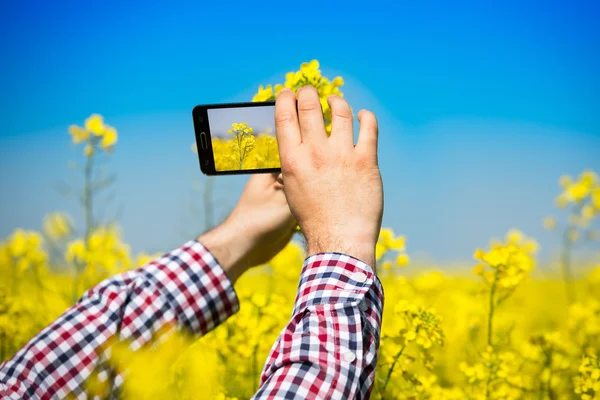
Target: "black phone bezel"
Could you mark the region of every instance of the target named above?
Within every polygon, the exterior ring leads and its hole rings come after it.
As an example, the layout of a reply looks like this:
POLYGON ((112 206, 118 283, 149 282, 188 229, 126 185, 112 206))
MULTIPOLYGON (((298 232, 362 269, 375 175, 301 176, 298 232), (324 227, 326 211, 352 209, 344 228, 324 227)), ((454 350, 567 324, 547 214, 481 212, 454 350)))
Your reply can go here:
POLYGON ((208 110, 218 108, 237 108, 274 106, 276 101, 267 101, 265 102, 244 102, 198 105, 193 108, 192 113, 198 159, 202 173, 208 176, 227 175, 237 175, 263 173, 276 173, 281 172, 281 168, 254 169, 250 170, 216 171, 215 166, 214 155, 212 145, 212 141, 208 116, 208 110), (207 149, 202 148, 200 136, 203 131, 205 133, 207 141, 207 149))

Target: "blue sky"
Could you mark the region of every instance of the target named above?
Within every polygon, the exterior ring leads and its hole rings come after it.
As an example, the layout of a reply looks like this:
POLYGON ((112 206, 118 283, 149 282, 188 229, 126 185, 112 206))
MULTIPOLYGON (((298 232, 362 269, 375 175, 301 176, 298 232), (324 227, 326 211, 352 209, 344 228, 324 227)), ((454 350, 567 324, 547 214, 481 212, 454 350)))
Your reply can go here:
POLYGON ((255 134, 268 133, 274 136, 274 106, 245 108, 241 107, 229 108, 218 108, 208 109, 208 116, 210 127, 210 134, 213 136, 226 137, 231 138, 228 132, 232 127, 232 123, 238 123, 243 122, 253 129, 255 134))
MULTIPOLYGON (((66 128, 97 111, 119 130, 119 144, 107 168, 118 173, 114 201, 104 214, 119 215, 125 237, 135 250, 166 250, 202 230, 201 200, 197 187, 204 183, 195 156, 189 149, 194 139, 190 110, 198 104, 251 100, 259 84, 282 83, 286 72, 297 69, 301 62, 317 58, 326 77, 344 76, 343 92, 354 109, 367 108, 375 112, 380 120, 380 162, 385 185, 385 224, 407 235, 409 255, 441 261, 469 260, 474 249, 515 226, 538 238, 547 255, 556 243, 555 236, 542 230, 541 218, 554 212, 553 199, 558 190, 557 179, 563 173, 576 174, 588 167, 600 172, 600 27, 597 23, 600 6, 594 1, 412 2, 408 4, 360 3, 273 3, 173 2, 156 5, 146 2, 66 2, 55 3, 9 0, 0 4, 0 171, 0 237, 8 235, 15 227, 38 228, 45 212, 65 209, 82 221, 76 202, 59 196, 53 186, 69 178, 68 159, 81 161, 81 154, 71 151, 66 128)), ((214 181, 219 216, 234 204, 246 178, 224 177, 214 181)))

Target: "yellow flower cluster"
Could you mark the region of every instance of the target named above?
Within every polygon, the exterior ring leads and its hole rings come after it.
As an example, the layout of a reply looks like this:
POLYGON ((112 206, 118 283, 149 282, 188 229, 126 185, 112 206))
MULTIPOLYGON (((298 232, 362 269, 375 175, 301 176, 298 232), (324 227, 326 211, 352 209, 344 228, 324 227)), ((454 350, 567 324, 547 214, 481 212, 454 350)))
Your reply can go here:
MULTIPOLYGON (((551 391, 554 398, 569 398, 574 395, 572 383, 582 374, 578 371, 581 353, 597 351, 600 313, 597 301, 589 294, 586 301, 571 305, 566 315, 555 310, 566 305, 560 297, 553 294, 560 282, 534 279, 520 282, 524 289, 514 294, 514 301, 503 303, 503 312, 496 317, 497 336, 511 335, 514 343, 499 347, 491 346, 480 353, 476 351, 485 335, 486 300, 479 297, 476 281, 440 272, 425 271, 412 277, 389 275, 382 277, 386 299, 374 398, 415 399, 435 399, 536 398, 541 389, 544 396, 551 391), (531 332, 548 326, 559 327, 559 333, 549 331, 531 336, 531 332), (552 355, 552 363, 548 364, 547 353, 552 355), (486 383, 490 389, 486 398, 486 383)), ((169 339, 131 354, 125 347, 111 354, 111 362, 128 369, 124 398, 150 398, 157 393, 166 398, 192 398, 199 382, 205 382, 208 398, 248 398, 256 390, 262 366, 273 342, 287 321, 292 307, 304 253, 300 245, 293 241, 267 265, 245 274, 235 286, 242 305, 240 311, 211 333, 197 341, 182 337, 169 339)), ((54 271, 41 276, 43 286, 39 286, 31 269, 19 278, 21 291, 11 294, 11 280, 0 283, 0 337, 5 359, 67 307, 70 300, 70 277, 60 273, 56 266, 45 265, 44 269, 54 271)), ((122 268, 138 266, 128 256, 115 229, 105 228, 94 232, 89 241, 95 253, 89 260, 97 260, 103 251, 113 265, 102 265, 104 270, 89 276, 87 286, 81 285, 80 292, 122 268), (113 257, 115 251, 122 256, 113 257)), ((0 254, 8 253, 9 245, 20 257, 27 257, 27 242, 20 233, 9 236, 0 254)), ((382 229, 380 240, 391 249, 400 247, 400 241, 382 229)), ((71 260, 88 260, 86 251, 77 249, 73 241, 71 248, 71 260)), ((105 389, 101 380, 97 377, 90 381, 90 392, 96 393, 105 389)), ((141 254, 140 261, 148 260, 152 256, 141 254)), ((2 257, 3 269, 8 261, 2 257)))
POLYGON ((580 374, 574 378, 575 393, 579 395, 582 400, 590 400, 597 399, 600 392, 600 361, 597 355, 593 354, 587 354, 582 357, 581 363, 578 369, 580 374))
POLYGON ((108 226, 106 227, 100 227, 91 233, 86 244, 84 239, 77 239, 68 243, 65 255, 65 260, 69 263, 77 265, 90 271, 105 271, 109 273, 113 273, 126 270, 132 266, 129 256, 129 246, 123 243, 120 238, 120 231, 114 226, 108 226))
POLYGON ((228 132, 229 134, 240 135, 248 135, 253 133, 253 129, 252 127, 248 127, 246 122, 241 122, 243 123, 233 123, 232 125, 232 129, 229 129, 228 132))
POLYGON ((382 264, 383 269, 386 271, 391 270, 395 266, 401 268, 407 266, 410 262, 409 256, 404 252, 406 240, 404 236, 396 236, 394 232, 391 228, 383 228, 380 233, 376 246, 376 259, 378 264, 382 264), (395 263, 388 259, 390 257, 385 257, 383 256, 396 255, 395 259, 395 263))
MULTIPOLYGON (((215 368, 218 363, 216 352, 212 349, 179 332, 172 330, 158 333, 153 344, 137 348, 126 341, 110 344, 110 351, 106 351, 108 364, 118 373, 125 378, 122 390, 122 397, 128 399, 167 399, 171 398, 184 399, 193 399, 197 398, 214 399, 220 395, 223 399, 236 400, 235 398, 225 397, 218 378, 224 374, 222 368, 215 368)), ((96 371, 87 382, 88 395, 100 398, 108 398, 110 393, 106 373, 96 371)))
POLYGON ((411 304, 405 301, 401 301, 396 306, 396 314, 404 318, 406 327, 399 332, 399 337, 403 340, 405 345, 413 341, 424 349, 429 349, 434 343, 443 346, 444 340, 444 334, 440 327, 441 319, 436 313, 434 309, 428 309, 411 304))
MULTIPOLYGON (((563 190, 556 198, 555 202, 558 207, 563 208, 570 206, 571 210, 568 219, 568 227, 570 230, 566 233, 571 236, 568 238, 573 242, 579 238, 577 228, 587 228, 592 220, 596 218, 600 213, 600 180, 595 172, 588 170, 584 170, 576 180, 567 175, 561 176, 559 183, 563 190)), ((556 220, 552 217, 546 217, 544 220, 544 225, 547 229, 551 230, 556 227, 556 220)))
POLYGON ((587 170, 582 172, 577 180, 573 180, 570 176, 566 175, 562 176, 559 181, 564 190, 556 199, 557 206, 563 207, 571 203, 580 203, 589 198, 591 198, 593 207, 600 210, 600 191, 599 180, 597 174, 591 170, 587 170))
POLYGON ((72 137, 72 141, 76 144, 85 143, 84 152, 87 157, 91 157, 95 152, 97 148, 101 149, 108 152, 112 150, 118 139, 118 135, 116 129, 113 127, 105 124, 102 116, 98 114, 93 114, 85 120, 84 128, 73 124, 69 128, 69 132, 72 137))
POLYGON ((215 167, 217 171, 248 169, 280 168, 280 162, 276 138, 267 134, 260 134, 256 136, 252 135, 230 139, 212 138, 212 144, 215 161, 215 167), (244 148, 247 151, 243 152, 244 148))
POLYGON ((14 263, 17 272, 21 273, 31 267, 45 264, 47 260, 47 255, 43 248, 43 241, 41 236, 38 232, 32 231, 28 231, 21 229, 17 229, 9 238, 4 251, 3 259, 10 263, 14 263))
POLYGON ((508 351, 496 351, 489 345, 480 356, 481 361, 473 365, 466 363, 460 363, 459 368, 463 373, 469 385, 467 388, 468 398, 482 399, 500 399, 504 400, 513 399, 521 399, 530 388, 530 384, 525 377, 519 374, 522 362, 514 352, 508 351))
POLYGON ((538 247, 537 243, 531 239, 527 239, 519 230, 514 230, 507 233, 505 242, 492 242, 488 252, 478 248, 474 254, 474 258, 481 262, 474 268, 473 273, 481 277, 490 284, 494 284, 498 287, 507 290, 513 289, 535 268, 535 261, 534 256, 537 251, 538 247))
POLYGON ((284 88, 288 88, 295 92, 300 88, 306 86, 312 86, 316 88, 319 95, 321 106, 323 110, 327 133, 331 133, 331 110, 327 102, 327 98, 332 95, 344 96, 340 89, 344 84, 343 77, 336 77, 331 81, 327 78, 323 76, 319 67, 319 63, 316 59, 311 61, 302 63, 299 70, 295 72, 290 72, 286 74, 284 84, 267 85, 266 87, 260 86, 252 101, 258 102, 275 100, 277 94, 284 88))
POLYGON ((590 298, 583 301, 579 301, 570 305, 568 309, 568 320, 567 325, 573 339, 579 347, 587 350, 600 348, 600 301, 596 298, 590 298))

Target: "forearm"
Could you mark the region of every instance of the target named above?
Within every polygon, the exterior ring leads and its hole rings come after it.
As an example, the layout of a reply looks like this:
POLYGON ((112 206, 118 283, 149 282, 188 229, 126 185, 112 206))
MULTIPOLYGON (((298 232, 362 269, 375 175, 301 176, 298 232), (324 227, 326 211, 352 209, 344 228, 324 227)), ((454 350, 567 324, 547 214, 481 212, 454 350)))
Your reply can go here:
POLYGON ((304 264, 292 318, 275 343, 263 371, 260 388, 254 398, 271 398, 275 397, 296 398, 368 398, 372 389, 378 352, 383 302, 383 291, 382 286, 370 267, 357 259, 337 253, 325 253, 308 257, 304 264))
POLYGON ((136 349, 152 339, 156 332, 175 327, 196 335, 201 335, 209 331, 238 310, 238 302, 231 283, 223 270, 210 252, 198 241, 190 241, 181 247, 138 269, 108 279, 87 292, 79 301, 33 339, 12 358, 0 366, 0 376, 1 390, 17 397, 35 397, 44 398, 51 396, 63 397, 70 393, 75 395, 82 394, 84 382, 98 364, 102 348, 112 339, 132 341, 131 347, 136 349))

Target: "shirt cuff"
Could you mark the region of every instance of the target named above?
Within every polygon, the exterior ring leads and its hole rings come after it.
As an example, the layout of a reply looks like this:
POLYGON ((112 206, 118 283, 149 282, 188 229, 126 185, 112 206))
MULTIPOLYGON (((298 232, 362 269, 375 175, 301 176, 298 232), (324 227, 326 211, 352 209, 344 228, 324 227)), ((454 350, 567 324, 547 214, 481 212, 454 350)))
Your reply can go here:
POLYGON ((192 240, 164 256, 156 264, 149 266, 163 271, 157 275, 165 275, 164 280, 159 277, 159 281, 168 282, 165 286, 176 305, 180 321, 184 325, 190 327, 192 332, 204 334, 217 326, 239 310, 239 301, 232 284, 218 261, 204 245, 196 240, 192 240))
POLYGON ((320 304, 349 304, 357 306, 365 313, 371 325, 378 328, 381 326, 384 294, 382 285, 370 266, 351 256, 339 253, 319 253, 306 258, 302 268, 301 276, 294 309, 294 314, 304 311, 307 307, 320 304))

